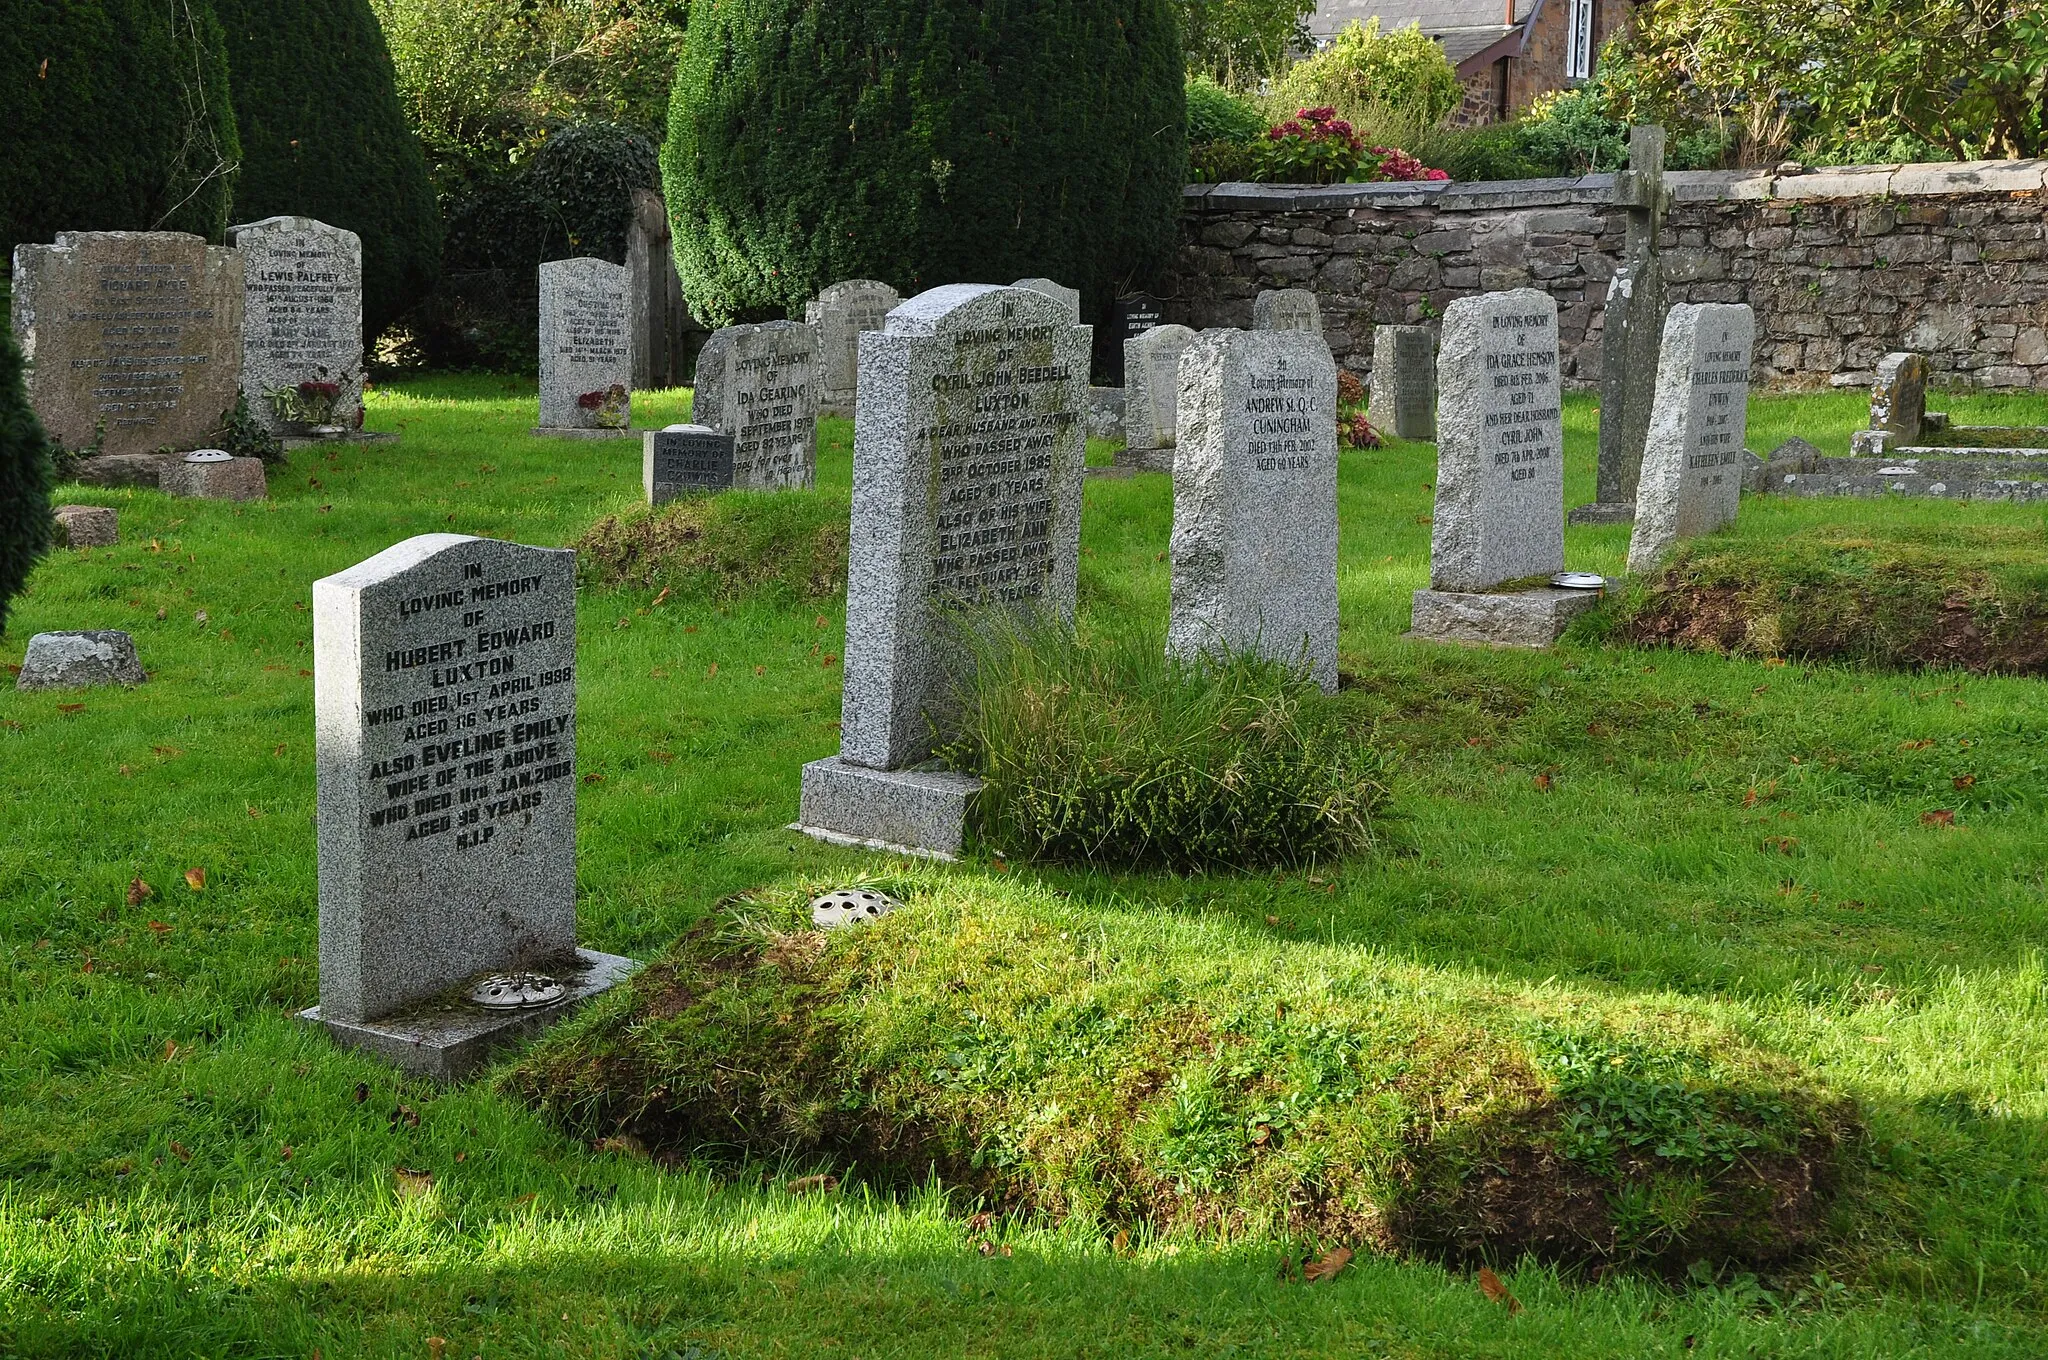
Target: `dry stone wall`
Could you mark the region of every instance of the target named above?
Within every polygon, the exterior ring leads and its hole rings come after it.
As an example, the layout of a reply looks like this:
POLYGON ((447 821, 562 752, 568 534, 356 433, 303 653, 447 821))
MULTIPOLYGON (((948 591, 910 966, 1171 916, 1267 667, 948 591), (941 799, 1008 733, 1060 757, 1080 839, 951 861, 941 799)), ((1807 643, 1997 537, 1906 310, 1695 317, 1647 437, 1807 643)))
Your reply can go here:
MULTIPOLYGON (((1756 312, 1756 378, 1779 387, 1866 386, 1883 354, 1900 349, 1926 353, 1936 386, 2048 390, 2048 163, 2033 161, 1839 168, 1794 176, 1748 171, 1667 173, 1674 200, 1659 240, 1669 302, 1746 302, 1756 312)), ((1493 184, 1396 184, 1311 187, 1229 184, 1188 187, 1181 252, 1163 291, 1168 319, 1195 327, 1249 327, 1260 290, 1299 287, 1317 293, 1328 339, 1339 365, 1362 376, 1371 372, 1373 327, 1380 324, 1435 324, 1452 300, 1481 292, 1533 286, 1558 303, 1561 374, 1570 386, 1597 384, 1604 297, 1622 250, 1626 213, 1612 204, 1612 175, 1493 184)))

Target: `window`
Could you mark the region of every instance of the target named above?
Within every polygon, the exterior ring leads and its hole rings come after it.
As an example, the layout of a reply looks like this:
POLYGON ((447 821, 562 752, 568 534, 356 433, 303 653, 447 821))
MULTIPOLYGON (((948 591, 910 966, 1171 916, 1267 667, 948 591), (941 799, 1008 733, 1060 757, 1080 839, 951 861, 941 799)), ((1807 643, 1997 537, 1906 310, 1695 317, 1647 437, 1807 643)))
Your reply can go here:
POLYGON ((1567 48, 1564 74, 1568 80, 1585 80, 1591 77, 1594 58, 1594 22, 1595 0, 1569 0, 1567 15, 1567 48))

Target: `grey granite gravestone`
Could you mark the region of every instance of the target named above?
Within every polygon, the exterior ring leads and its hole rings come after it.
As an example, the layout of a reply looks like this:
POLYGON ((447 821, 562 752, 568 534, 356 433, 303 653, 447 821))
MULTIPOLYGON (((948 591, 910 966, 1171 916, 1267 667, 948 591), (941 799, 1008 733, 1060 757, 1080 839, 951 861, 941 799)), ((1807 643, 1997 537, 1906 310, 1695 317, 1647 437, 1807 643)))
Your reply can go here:
POLYGON ((1263 290, 1255 296, 1253 329, 1266 331, 1281 330, 1305 331, 1320 336, 1325 334, 1317 296, 1311 291, 1302 289, 1263 290))
POLYGON ((1382 431, 1403 439, 1430 441, 1436 438, 1436 340, 1428 326, 1375 326, 1368 410, 1372 421, 1382 431))
MULTIPOLYGON (((322 425, 354 430, 361 422, 363 389, 362 250, 358 235, 306 217, 279 216, 229 229, 228 241, 242 254, 244 297, 240 385, 251 412, 272 434, 298 433, 301 426, 322 425), (301 383, 327 383, 338 387, 326 420, 291 420, 293 397, 275 393, 297 394, 301 383)), ((312 399, 324 402, 324 393, 315 392, 312 399)))
POLYGON ((1911 352, 1887 353, 1878 363, 1871 394, 1869 430, 1883 432, 1889 437, 1873 452, 1882 453, 1887 443, 1912 444, 1920 439, 1925 421, 1927 365, 1924 356, 1911 352))
POLYGON ((1073 324, 1064 305, 1033 290, 962 284, 931 289, 893 310, 885 330, 863 336, 855 446, 841 754, 804 767, 798 828, 824 839, 949 855, 961 848, 967 803, 980 783, 963 775, 912 771, 932 754, 934 720, 967 658, 958 632, 981 617, 1071 620, 1076 602, 1090 328, 1073 324))
POLYGON ((711 335, 698 355, 692 411, 692 422, 735 436, 733 487, 767 490, 810 487, 814 484, 819 354, 817 330, 804 322, 778 321, 722 328, 711 335))
POLYGON ((632 373, 629 289, 631 272, 624 266, 588 257, 545 262, 539 266, 539 423, 535 434, 590 438, 626 437, 629 428, 632 373))
POLYGON ((1174 468, 1173 450, 1178 438, 1179 365, 1182 356, 1197 334, 1185 326, 1170 324, 1154 327, 1124 342, 1125 397, 1124 424, 1125 448, 1116 455, 1117 465, 1169 472, 1174 468))
POLYGON ((413 537, 313 586, 318 814, 320 1003, 302 1016, 324 1024, 339 1041, 379 1053, 412 1071, 450 1081, 478 1065, 492 1045, 550 1022, 624 975, 631 961, 576 948, 575 554, 448 533, 413 537), (552 1005, 506 1011, 468 1000, 467 990, 488 975, 507 970, 543 972, 564 984, 564 996, 552 1005))
POLYGON ((24 244, 15 247, 10 325, 28 364, 27 384, 31 403, 50 437, 70 450, 85 449, 101 439, 100 452, 112 456, 191 448, 206 442, 236 400, 242 356, 243 265, 239 253, 187 234, 168 232, 62 232, 54 245, 24 244))
POLYGON ((1671 308, 1666 321, 1652 417, 1636 500, 1636 513, 1627 562, 1631 574, 1655 570, 1677 539, 1706 533, 1736 520, 1743 474, 1746 412, 1755 316, 1746 304, 1678 304, 1671 308))
POLYGON ((650 505, 657 505, 684 495, 714 493, 734 487, 735 436, 701 425, 673 425, 659 431, 647 431, 643 436, 643 485, 650 505))
POLYGON ((846 280, 822 288, 815 302, 807 306, 806 322, 817 326, 820 357, 819 374, 819 413, 849 418, 853 413, 857 386, 859 338, 861 333, 883 329, 888 312, 902 301, 895 288, 875 280, 846 280))
POLYGON ((1035 277, 1016 280, 1011 286, 1036 291, 1061 304, 1070 323, 1078 323, 1081 315, 1081 295, 1078 290, 1064 286, 1049 278, 1035 277))
POLYGON ((1249 652, 1306 670, 1327 692, 1337 689, 1337 375, 1328 347, 1318 336, 1296 331, 1248 331, 1206 330, 1188 346, 1180 361, 1181 436, 1175 452, 1168 652, 1185 660, 1216 653, 1249 652))
POLYGON ((129 685, 143 683, 147 678, 141 667, 131 634, 116 630, 90 630, 86 631, 41 633, 31 636, 16 683, 17 690, 66 689, 115 684, 129 685))
POLYGON ((113 508, 79 505, 61 505, 54 509, 53 516, 60 527, 62 543, 74 549, 116 545, 119 541, 117 512, 113 508))
POLYGON ((1423 639, 1548 646, 1574 615, 1598 599, 1595 593, 1545 586, 1501 592, 1500 585, 1556 574, 1563 568, 1563 457, 1556 303, 1545 291, 1521 289, 1458 299, 1444 313, 1438 361, 1438 467, 1432 535, 1431 588, 1415 592, 1411 635, 1423 639))
POLYGON ((1601 394, 1596 502, 1572 511, 1573 523, 1627 523, 1631 519, 1653 401, 1665 306, 1662 268, 1657 239, 1671 199, 1663 178, 1665 133, 1661 126, 1639 125, 1630 129, 1629 168, 1615 176, 1614 201, 1627 213, 1623 257, 1609 283, 1603 311, 1601 394))

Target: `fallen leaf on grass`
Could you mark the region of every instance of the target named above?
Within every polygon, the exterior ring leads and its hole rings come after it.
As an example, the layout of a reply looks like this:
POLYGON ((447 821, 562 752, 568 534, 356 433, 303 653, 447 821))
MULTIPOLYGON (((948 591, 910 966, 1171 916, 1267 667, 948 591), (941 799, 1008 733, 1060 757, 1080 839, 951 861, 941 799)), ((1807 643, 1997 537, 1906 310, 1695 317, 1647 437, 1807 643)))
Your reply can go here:
POLYGON ((397 1165, 393 1170, 395 1189, 401 1198, 417 1198, 425 1195, 434 1187, 435 1179, 431 1172, 416 1170, 397 1165))
POLYGON ((1522 1308, 1519 1302, 1490 1268, 1482 1266, 1479 1271, 1477 1281, 1479 1289, 1487 1299, 1505 1307, 1510 1315, 1518 1314, 1522 1308))
POLYGON ((1302 1264, 1302 1278, 1304 1283, 1311 1284, 1333 1280, 1353 1259, 1354 1253, 1350 1248, 1338 1246, 1316 1260, 1304 1260, 1302 1264))
POLYGON ((823 657, 822 664, 822 668, 829 668, 835 665, 839 659, 837 655, 828 653, 823 657))
POLYGON ((653 750, 648 753, 650 759, 662 765, 669 765, 675 758, 672 753, 662 750, 653 750))
POLYGON ((1273 927, 1277 928, 1279 924, 1279 919, 1277 915, 1266 915, 1265 922, 1268 927, 1273 927))
POLYGON ((371 1089, 366 1082, 359 1082, 354 1089, 354 1100, 359 1105, 367 1101, 371 1089))
POLYGON ((1935 744, 1931 738, 1900 742, 1898 750, 1916 750, 1930 748, 1935 744))
POLYGON ((166 745, 157 745, 152 747, 153 753, 165 758, 173 758, 184 753, 182 749, 166 745))
POLYGON ((169 1149, 181 1162, 189 1163, 192 1156, 191 1152, 180 1143, 174 1140, 169 1143, 169 1149))
POLYGON ((658 594, 651 603, 651 607, 657 607, 664 603, 669 597, 672 590, 668 587, 664 587, 658 594))
POLYGON ((1130 1235, 1127 1229, 1119 1229, 1114 1235, 1111 1243, 1113 1251, 1119 1255, 1128 1254, 1130 1241, 1130 1235))
POLYGON ((1535 775, 1533 781, 1535 787, 1538 791, 1547 792, 1551 790, 1554 782, 1552 776, 1547 773, 1535 775))
POLYGON ((828 1193, 836 1189, 839 1183, 837 1177, 829 1174, 818 1174, 797 1178, 787 1183, 785 1189, 792 1194, 828 1193))
POLYGON ((1924 825, 1949 827, 1955 824, 1955 811, 1946 809, 1938 809, 1921 814, 1920 822, 1924 825))
POLYGON ((416 1129, 420 1126, 420 1115, 412 1107, 401 1103, 388 1115, 388 1123, 394 1129, 401 1123, 416 1129))
POLYGON ((707 675, 707 679, 715 679, 718 673, 719 668, 717 663, 711 663, 708 668, 707 675))
POLYGON ((985 1211, 976 1213, 966 1222, 970 1232, 983 1232, 992 1224, 993 1217, 990 1212, 985 1211))
POLYGON ((976 1245, 980 1255, 984 1257, 994 1257, 998 1256, 1006 1258, 1013 1256, 1013 1248, 1007 1244, 999 1245, 988 1240, 983 1240, 976 1245))
POLYGON ((261 818, 265 814, 260 810, 253 806, 247 806, 245 809, 249 817, 253 819, 261 818))
POLYGON ((765 674, 765 666, 758 665, 754 667, 754 675, 759 678, 765 674))
POLYGON ((166 1039, 163 1054, 163 1061, 168 1062, 175 1061, 185 1050, 180 1048, 174 1039, 166 1039))
POLYGON ((202 867, 196 867, 187 868, 184 874, 185 880, 191 890, 195 892, 203 891, 206 883, 206 870, 202 867))
POLYGON ((815 618, 814 626, 821 629, 826 627, 828 623, 827 616, 820 615, 815 618))
POLYGON ((159 921, 153 920, 148 923, 148 928, 160 937, 171 932, 174 928, 171 924, 159 921))
POLYGON ((130 766, 123 764, 119 766, 119 774, 124 777, 132 777, 132 771, 130 766))
POLYGON ((431 1336, 426 1339, 428 1347, 430 1360, 442 1360, 447 1342, 444 1338, 437 1336, 431 1336))
POLYGON ((1968 790, 1974 786, 1977 778, 1973 775, 1966 774, 1952 778, 1952 786, 1959 791, 1968 790))
POLYGON ((286 1161, 290 1161, 294 1154, 294 1148, 288 1144, 282 1144, 280 1148, 280 1159, 286 1161))
POLYGON ((139 877, 132 879, 127 892, 126 899, 128 906, 138 905, 154 893, 152 887, 139 877))
POLYGON ((82 703, 57 704, 58 711, 67 714, 75 714, 85 710, 86 705, 82 703))
POLYGON ((601 773, 591 772, 583 775, 583 782, 587 785, 594 785, 603 782, 604 777, 601 773))

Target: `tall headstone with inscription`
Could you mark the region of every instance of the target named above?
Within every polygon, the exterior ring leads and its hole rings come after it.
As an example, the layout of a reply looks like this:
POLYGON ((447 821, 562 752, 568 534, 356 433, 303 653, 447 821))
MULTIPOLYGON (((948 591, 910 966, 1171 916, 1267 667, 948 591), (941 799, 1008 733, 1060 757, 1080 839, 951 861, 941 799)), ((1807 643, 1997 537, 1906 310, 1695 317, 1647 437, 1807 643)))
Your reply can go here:
POLYGON ((1051 298, 1062 306, 1069 322, 1079 323, 1081 312, 1081 295, 1078 290, 1062 285, 1052 279, 1041 277, 1018 279, 1010 286, 1029 289, 1051 298))
POLYGON ((108 455, 146 454, 165 447, 180 452, 206 443, 236 399, 242 360, 243 290, 242 257, 233 249, 210 246, 198 236, 166 232, 81 232, 60 234, 54 245, 22 244, 15 248, 12 281, 11 328, 27 362, 30 401, 50 437, 72 451, 94 447, 108 455))
POLYGON ((1170 324, 1152 328, 1124 343, 1125 395, 1125 448, 1116 455, 1119 465, 1169 472, 1174 469, 1173 451, 1178 439, 1179 366, 1182 356, 1197 335, 1187 327, 1170 324))
POLYGON ((372 1050, 420 1074, 453 1080, 476 1066, 495 1043, 545 1025, 624 976, 629 960, 576 948, 575 598, 574 553, 451 534, 429 534, 407 540, 313 586, 319 897, 319 1005, 302 1013, 345 1043, 372 1050))
POLYGON ((1746 413, 1755 319, 1747 304, 1679 304, 1672 306, 1665 324, 1653 411, 1636 501, 1637 509, 1627 562, 1630 573, 1654 571, 1678 539, 1706 533, 1736 520, 1743 474, 1746 413))
POLYGON ((1601 396, 1596 501, 1572 511, 1573 523, 1608 524, 1630 522, 1647 438, 1664 318, 1664 282, 1657 241, 1671 197, 1663 176, 1666 133, 1660 125, 1638 125, 1630 129, 1628 169, 1615 176, 1614 200, 1626 213, 1624 255, 1609 283, 1603 311, 1601 396))
POLYGON ((980 783, 963 775, 917 770, 933 751, 933 726, 970 656, 960 632, 987 617, 1071 619, 1076 601, 1090 328, 1074 324, 1061 303, 1029 289, 960 284, 931 289, 891 311, 886 329, 863 336, 855 449, 841 753, 804 767, 798 828, 824 839, 949 855, 961 848, 967 805, 980 783))
POLYGON ((1187 347, 1180 364, 1182 431, 1174 461, 1174 517, 1170 545, 1172 589, 1167 651, 1185 659, 1236 651, 1257 654, 1307 671, 1327 691, 1337 688, 1337 375, 1327 344, 1309 333, 1206 330, 1187 347))
POLYGON ((1411 635, 1422 639, 1548 646, 1570 620, 1598 599, 1595 592, 1542 584, 1505 590, 1500 587, 1551 577, 1563 569, 1563 453, 1556 301, 1540 290, 1521 289, 1458 299, 1445 310, 1438 361, 1438 466, 1432 536, 1431 588, 1414 592, 1411 635))
POLYGON ((358 235, 305 217, 281 216, 231 228, 227 239, 242 255, 244 288, 241 388, 252 414, 276 435, 304 433, 310 426, 355 430, 361 423, 363 411, 362 252, 358 235))
POLYGON ((627 267, 588 257, 546 262, 539 266, 540 369, 539 390, 540 421, 535 434, 587 438, 623 437, 628 433, 632 376, 631 311, 629 293, 631 274, 627 267))
POLYGON ((815 327, 789 320, 726 327, 714 332, 698 355, 692 414, 694 422, 734 436, 733 487, 766 490, 809 487, 814 484, 819 356, 818 334, 815 327))
POLYGON ((1403 439, 1429 441, 1436 439, 1436 340, 1429 327, 1382 325, 1375 327, 1368 408, 1372 421, 1382 430, 1403 439))
POLYGON ((1262 290, 1254 299, 1254 330, 1292 330, 1309 332, 1319 336, 1325 334, 1317 296, 1312 291, 1301 289, 1262 290))
POLYGON ((888 312, 901 302, 900 295, 890 285, 872 280, 846 280, 825 287, 807 310, 806 320, 817 327, 820 356, 819 414, 847 417, 853 416, 858 374, 859 335, 884 328, 888 312))

